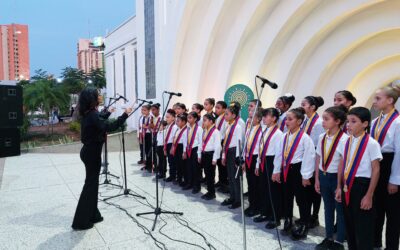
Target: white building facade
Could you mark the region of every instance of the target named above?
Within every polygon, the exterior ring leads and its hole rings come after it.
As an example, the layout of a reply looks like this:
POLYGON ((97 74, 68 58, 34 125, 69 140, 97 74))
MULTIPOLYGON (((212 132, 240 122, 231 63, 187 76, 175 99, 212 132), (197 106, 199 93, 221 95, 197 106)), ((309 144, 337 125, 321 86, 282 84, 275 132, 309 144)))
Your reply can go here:
MULTIPOLYGON (((400 78, 400 1, 390 0, 386 1, 356 0, 349 1, 287 0, 249 0, 243 1, 219 0, 136 0, 136 17, 124 24, 106 38, 106 64, 107 80, 112 78, 110 69, 113 65, 107 58, 109 54, 108 41, 112 38, 123 43, 125 33, 117 38, 118 31, 133 26, 127 32, 135 32, 132 46, 137 52, 137 81, 128 81, 127 87, 132 95, 161 102, 163 90, 181 92, 184 96, 172 100, 184 102, 188 105, 197 102, 201 102, 208 97, 222 99, 227 88, 238 83, 247 85, 254 90, 254 75, 260 75, 280 85, 277 90, 266 89, 261 98, 265 107, 274 105, 277 97, 289 92, 296 96, 295 106, 300 104, 302 98, 308 95, 323 96, 327 107, 333 104, 333 94, 342 89, 351 90, 358 100, 357 105, 371 107, 372 96, 376 89, 400 78), (148 58, 154 56, 154 63, 148 58)), ((117 81, 116 89, 122 93, 122 81, 117 81)), ((119 58, 115 72, 121 71, 119 58)))

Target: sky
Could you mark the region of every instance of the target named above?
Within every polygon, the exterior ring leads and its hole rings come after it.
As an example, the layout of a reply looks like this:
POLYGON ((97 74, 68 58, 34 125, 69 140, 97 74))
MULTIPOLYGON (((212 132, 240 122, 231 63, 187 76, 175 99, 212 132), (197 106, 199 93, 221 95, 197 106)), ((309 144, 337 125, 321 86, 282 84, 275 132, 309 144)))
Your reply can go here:
POLYGON ((104 36, 116 28, 123 22, 135 14, 135 0, 30 0, 0 0, 0 24, 8 24, 12 23, 23 24, 27 24, 29 29, 30 68, 32 77, 35 70, 42 69, 58 77, 62 69, 68 66, 77 67, 77 43, 79 38, 91 38, 97 36, 104 36))

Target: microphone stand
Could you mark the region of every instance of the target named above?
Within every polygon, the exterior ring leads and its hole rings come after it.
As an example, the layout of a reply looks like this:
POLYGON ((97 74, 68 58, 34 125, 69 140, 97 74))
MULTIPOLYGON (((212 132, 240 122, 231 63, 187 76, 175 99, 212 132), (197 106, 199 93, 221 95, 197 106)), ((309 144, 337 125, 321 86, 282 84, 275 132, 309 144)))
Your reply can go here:
MULTIPOLYGON (((183 215, 183 213, 181 212, 177 212, 162 210, 159 203, 159 173, 158 160, 153 163, 155 164, 156 174, 156 206, 154 210, 155 211, 141 213, 137 213, 136 216, 140 216, 145 215, 154 214, 155 216, 152 228, 152 232, 153 230, 154 232, 157 221, 157 220, 161 213, 162 214, 166 214, 183 215)), ((169 100, 168 98, 167 104, 164 108, 163 115, 157 129, 157 131, 159 131, 161 124, 164 119, 167 109, 172 98, 173 93, 166 93, 169 94, 169 100)), ((156 140, 156 135, 153 139, 153 151, 157 141, 156 140)))
MULTIPOLYGON (((247 145, 248 137, 245 133, 245 140, 243 146, 243 147, 240 151, 240 157, 238 161, 236 161, 237 169, 236 173, 235 178, 239 178, 240 182, 241 207, 242 222, 243 236, 243 249, 245 250, 247 249, 246 228, 246 223, 244 210, 244 199, 243 180, 243 176, 242 165, 244 164, 245 160, 245 150, 247 145)), ((259 107, 259 100, 264 88, 264 82, 261 86, 260 96, 259 94, 258 96, 256 77, 255 78, 254 83, 256 88, 257 94, 257 99, 256 104, 251 121, 249 130, 249 134, 250 134, 253 128, 253 124, 255 115, 255 113, 259 107)), ((239 148, 240 150, 240 145, 239 148)))
MULTIPOLYGON (((121 127, 122 143, 123 159, 124 179, 124 192, 116 195, 105 198, 103 201, 106 201, 110 199, 122 196, 126 196, 131 195, 129 196, 137 197, 143 199, 145 199, 145 197, 139 195, 134 193, 129 189, 128 188, 127 183, 126 164, 125 147, 124 128, 124 124, 122 124, 121 127)), ((140 108, 143 106, 144 102, 141 102, 138 107, 133 110, 128 116, 128 118, 140 108)))
MULTIPOLYGON (((122 186, 117 184, 111 183, 112 182, 108 179, 108 175, 109 175, 115 178, 119 179, 119 177, 115 175, 110 173, 108 170, 108 164, 109 166, 108 157, 108 150, 107 143, 108 139, 107 138, 107 134, 105 134, 104 153, 104 161, 102 165, 104 166, 102 173, 99 175, 105 175, 105 179, 103 183, 100 184, 100 186, 103 185, 110 185, 122 188, 122 186)), ((109 98, 109 103, 103 110, 107 111, 110 107, 112 105, 115 103, 116 103, 117 99, 113 98, 109 98), (113 99, 113 102, 110 101, 113 99)))

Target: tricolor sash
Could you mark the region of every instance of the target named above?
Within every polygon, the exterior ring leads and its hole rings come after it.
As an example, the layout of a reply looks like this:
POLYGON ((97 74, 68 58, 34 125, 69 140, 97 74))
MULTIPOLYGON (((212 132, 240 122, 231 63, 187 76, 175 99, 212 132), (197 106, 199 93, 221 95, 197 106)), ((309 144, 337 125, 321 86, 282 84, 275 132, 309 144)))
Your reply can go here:
POLYGON ((286 182, 287 177, 289 169, 289 167, 296 151, 299 144, 304 133, 304 131, 300 129, 293 137, 292 142, 288 146, 289 140, 289 134, 290 132, 287 133, 284 139, 283 148, 282 161, 282 165, 284 172, 284 182, 286 182))
POLYGON ((165 152, 167 150, 167 146, 169 138, 171 134, 172 130, 174 124, 172 122, 169 126, 166 137, 165 136, 164 147, 165 152))
POLYGON ((319 115, 317 113, 313 113, 315 114, 310 118, 312 119, 309 119, 303 128, 305 132, 309 135, 311 134, 313 128, 319 117, 319 115))
MULTIPOLYGON (((143 117, 143 125, 144 125, 148 126, 150 122, 150 117, 143 117), (146 123, 145 120, 145 119, 147 119, 146 123)), ((142 134, 143 138, 144 138, 147 131, 147 128, 142 128, 142 134)))
POLYGON ((202 142, 203 140, 202 147, 202 152, 204 152, 207 145, 209 141, 210 140, 213 133, 216 129, 215 125, 214 127, 213 125, 212 128, 211 128, 207 131, 203 131, 202 142))
POLYGON ((217 126, 218 130, 221 131, 222 126, 225 120, 224 119, 223 115, 220 116, 221 118, 217 126))
POLYGON ((375 122, 373 126, 371 131, 371 135, 374 139, 378 141, 381 146, 382 146, 388 131, 391 125, 395 119, 399 117, 399 115, 398 111, 394 109, 389 113, 384 121, 380 124, 381 123, 382 113, 380 116, 375 122))
POLYGON ((191 128, 187 130, 187 135, 188 139, 187 150, 186 150, 189 157, 190 159, 192 149, 196 136, 198 128, 198 123, 195 123, 195 124, 192 131, 192 128, 191 128))
POLYGON ((283 132, 285 128, 286 122, 286 117, 284 117, 280 124, 280 130, 283 132))
POLYGON ((250 119, 247 119, 246 123, 245 134, 249 128, 251 121, 250 119))
POLYGON ((176 150, 180 140, 183 135, 184 131, 185 132, 187 128, 186 126, 183 128, 182 128, 178 135, 178 137, 175 137, 173 143, 171 150, 172 150, 172 155, 175 156, 176 150))
POLYGON ((355 177, 362 158, 365 152, 370 136, 366 133, 364 133, 357 146, 355 153, 350 162, 349 157, 351 146, 350 147, 353 137, 348 139, 345 145, 344 156, 344 161, 343 159, 344 165, 343 172, 344 186, 343 190, 345 194, 345 201, 348 206, 350 198, 350 194, 355 177))
MULTIPOLYGON (((259 125, 257 126, 259 126, 255 133, 254 132, 253 136, 250 141, 247 142, 246 149, 246 163, 248 168, 250 168, 253 158, 253 154, 259 137, 262 131, 262 127, 259 125)), ((252 129, 249 130, 249 136, 250 138, 253 127, 252 129)))
POLYGON ((226 156, 229 148, 229 146, 232 140, 234 132, 240 118, 238 117, 234 122, 229 128, 229 132, 228 133, 228 128, 225 135, 225 138, 223 144, 224 149, 225 153, 225 157, 226 156))
MULTIPOLYGON (((157 136, 156 135, 158 131, 157 132, 161 119, 160 115, 157 119, 157 121, 154 128, 153 129, 153 136, 157 136)), ((153 124, 154 124, 154 120, 153 119, 153 124)), ((151 118, 154 119, 156 117, 151 118)))
POLYGON ((322 170, 323 168, 324 173, 326 173, 329 166, 332 160, 340 140, 344 133, 343 131, 339 130, 334 137, 332 144, 331 144, 327 154, 325 153, 326 145, 326 140, 327 134, 325 135, 324 136, 321 142, 322 170))
POLYGON ((271 129, 269 129, 269 133, 267 137, 266 141, 264 141, 264 135, 262 135, 262 140, 261 138, 260 144, 262 144, 262 147, 260 147, 260 151, 261 167, 260 167, 262 172, 264 171, 265 161, 267 151, 269 147, 270 142, 273 136, 278 129, 278 126, 275 126, 271 129))

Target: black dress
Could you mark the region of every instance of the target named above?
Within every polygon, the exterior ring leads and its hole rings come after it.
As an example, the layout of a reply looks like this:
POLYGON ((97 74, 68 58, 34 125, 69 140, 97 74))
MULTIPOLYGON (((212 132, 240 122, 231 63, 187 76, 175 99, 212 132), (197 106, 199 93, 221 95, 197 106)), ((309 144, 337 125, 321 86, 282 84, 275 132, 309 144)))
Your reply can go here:
POLYGON ((106 132, 113 131, 122 125, 129 116, 125 113, 122 115, 114 122, 106 122, 104 118, 108 118, 109 114, 100 113, 95 110, 91 110, 81 119, 81 140, 84 145, 83 146, 80 153, 80 157, 85 165, 86 175, 85 182, 79 200, 73 221, 72 228, 77 229, 87 229, 92 227, 93 223, 103 220, 97 207, 98 197, 99 176, 101 165, 101 154, 106 132))

